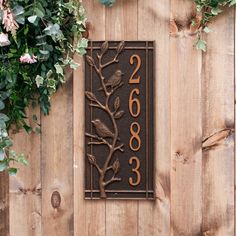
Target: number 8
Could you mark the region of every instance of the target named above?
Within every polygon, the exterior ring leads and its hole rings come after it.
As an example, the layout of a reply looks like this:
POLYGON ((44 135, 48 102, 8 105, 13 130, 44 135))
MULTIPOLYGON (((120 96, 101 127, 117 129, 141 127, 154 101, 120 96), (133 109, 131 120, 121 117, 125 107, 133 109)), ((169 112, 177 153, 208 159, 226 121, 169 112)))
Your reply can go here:
POLYGON ((130 139, 129 145, 131 149, 131 150, 136 151, 138 151, 140 149, 141 145, 141 140, 139 136, 140 131, 140 127, 139 123, 135 122, 133 122, 130 127, 130 132, 132 135, 130 139), (136 140, 138 145, 136 146, 138 147, 134 147, 133 143, 135 139, 136 140), (135 132, 134 127, 135 125, 137 128, 137 129, 135 132))

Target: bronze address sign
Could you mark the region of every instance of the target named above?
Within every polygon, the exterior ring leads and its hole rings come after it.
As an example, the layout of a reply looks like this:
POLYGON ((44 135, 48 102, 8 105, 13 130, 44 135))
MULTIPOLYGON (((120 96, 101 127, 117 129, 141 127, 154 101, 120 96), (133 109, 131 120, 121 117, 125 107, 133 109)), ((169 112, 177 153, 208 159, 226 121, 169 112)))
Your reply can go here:
POLYGON ((85 85, 86 89, 85 117, 86 121, 85 134, 85 199, 98 199, 102 198, 113 199, 154 199, 154 180, 153 176, 154 160, 154 146, 153 99, 154 77, 153 73, 154 69, 154 42, 150 41, 134 41, 118 42, 114 41, 108 42, 90 41, 86 61, 85 69, 86 81, 85 85))

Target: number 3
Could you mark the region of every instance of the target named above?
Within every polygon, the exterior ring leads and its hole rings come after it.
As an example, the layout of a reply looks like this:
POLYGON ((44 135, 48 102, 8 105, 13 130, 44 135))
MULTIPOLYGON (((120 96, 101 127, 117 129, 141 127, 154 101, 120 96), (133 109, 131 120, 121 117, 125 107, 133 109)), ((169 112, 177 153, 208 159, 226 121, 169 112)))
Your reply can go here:
POLYGON ((141 175, 139 171, 140 166, 140 162, 138 158, 136 157, 132 157, 129 159, 129 163, 131 166, 134 160, 136 163, 136 167, 131 170, 136 174, 136 182, 133 181, 132 177, 129 177, 129 184, 133 186, 136 186, 140 184, 141 180, 141 175))

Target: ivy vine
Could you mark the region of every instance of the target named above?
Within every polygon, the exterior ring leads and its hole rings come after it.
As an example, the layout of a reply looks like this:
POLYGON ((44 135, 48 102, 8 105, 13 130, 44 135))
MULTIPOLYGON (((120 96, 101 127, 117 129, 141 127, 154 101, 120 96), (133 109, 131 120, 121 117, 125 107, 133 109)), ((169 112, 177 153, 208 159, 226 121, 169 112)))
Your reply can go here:
MULTIPOLYGON (((210 22, 216 17, 224 11, 226 7, 230 7, 236 4, 236 0, 194 0, 196 7, 197 12, 201 14, 201 23, 197 33, 197 37, 198 37, 196 44, 197 49, 199 49, 203 51, 206 51, 206 43, 207 42, 202 39, 202 32, 206 33, 210 33, 211 29, 208 27, 210 22)), ((193 26, 197 22, 192 21, 193 26)))
MULTIPOLYGON (((211 30, 208 26, 209 23, 218 15, 224 11, 225 7, 230 7, 236 4, 236 0, 193 0, 196 6, 196 10, 201 16, 201 24, 200 22, 199 27, 197 30, 197 40, 195 45, 197 49, 201 50, 205 52, 206 50, 206 41, 204 41, 202 37, 202 33, 209 33, 212 31, 211 30)), ((104 5, 108 7, 112 7, 115 4, 116 0, 100 0, 100 2, 104 5)), ((193 26, 198 23, 193 20, 192 23, 193 26)))
POLYGON ((35 130, 28 124, 26 109, 27 107, 39 105, 43 114, 48 115, 50 110, 50 98, 64 82, 64 70, 66 66, 75 69, 79 66, 73 59, 73 54, 76 53, 82 55, 86 53, 87 39, 82 36, 86 26, 85 11, 80 1, 74 0, 56 0, 52 1, 38 0, 0 0, 0 171, 6 170, 11 174, 15 174, 17 170, 12 163, 16 161, 21 163, 28 164, 23 154, 18 155, 10 149, 13 143, 8 134, 10 129, 18 130, 24 128, 28 133, 33 132, 40 132, 40 125, 35 114, 32 118, 37 126, 35 130))

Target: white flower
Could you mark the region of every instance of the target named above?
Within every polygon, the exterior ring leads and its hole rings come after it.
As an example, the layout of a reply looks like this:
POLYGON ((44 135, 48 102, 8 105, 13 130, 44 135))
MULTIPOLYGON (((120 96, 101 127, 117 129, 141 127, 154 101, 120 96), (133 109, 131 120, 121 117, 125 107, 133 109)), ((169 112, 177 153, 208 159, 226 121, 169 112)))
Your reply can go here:
POLYGON ((32 56, 28 53, 23 54, 20 58, 20 62, 22 63, 25 63, 32 64, 37 62, 37 57, 33 55, 32 56))
POLYGON ((2 47, 10 45, 10 42, 8 38, 8 34, 0 33, 0 47, 2 47))

